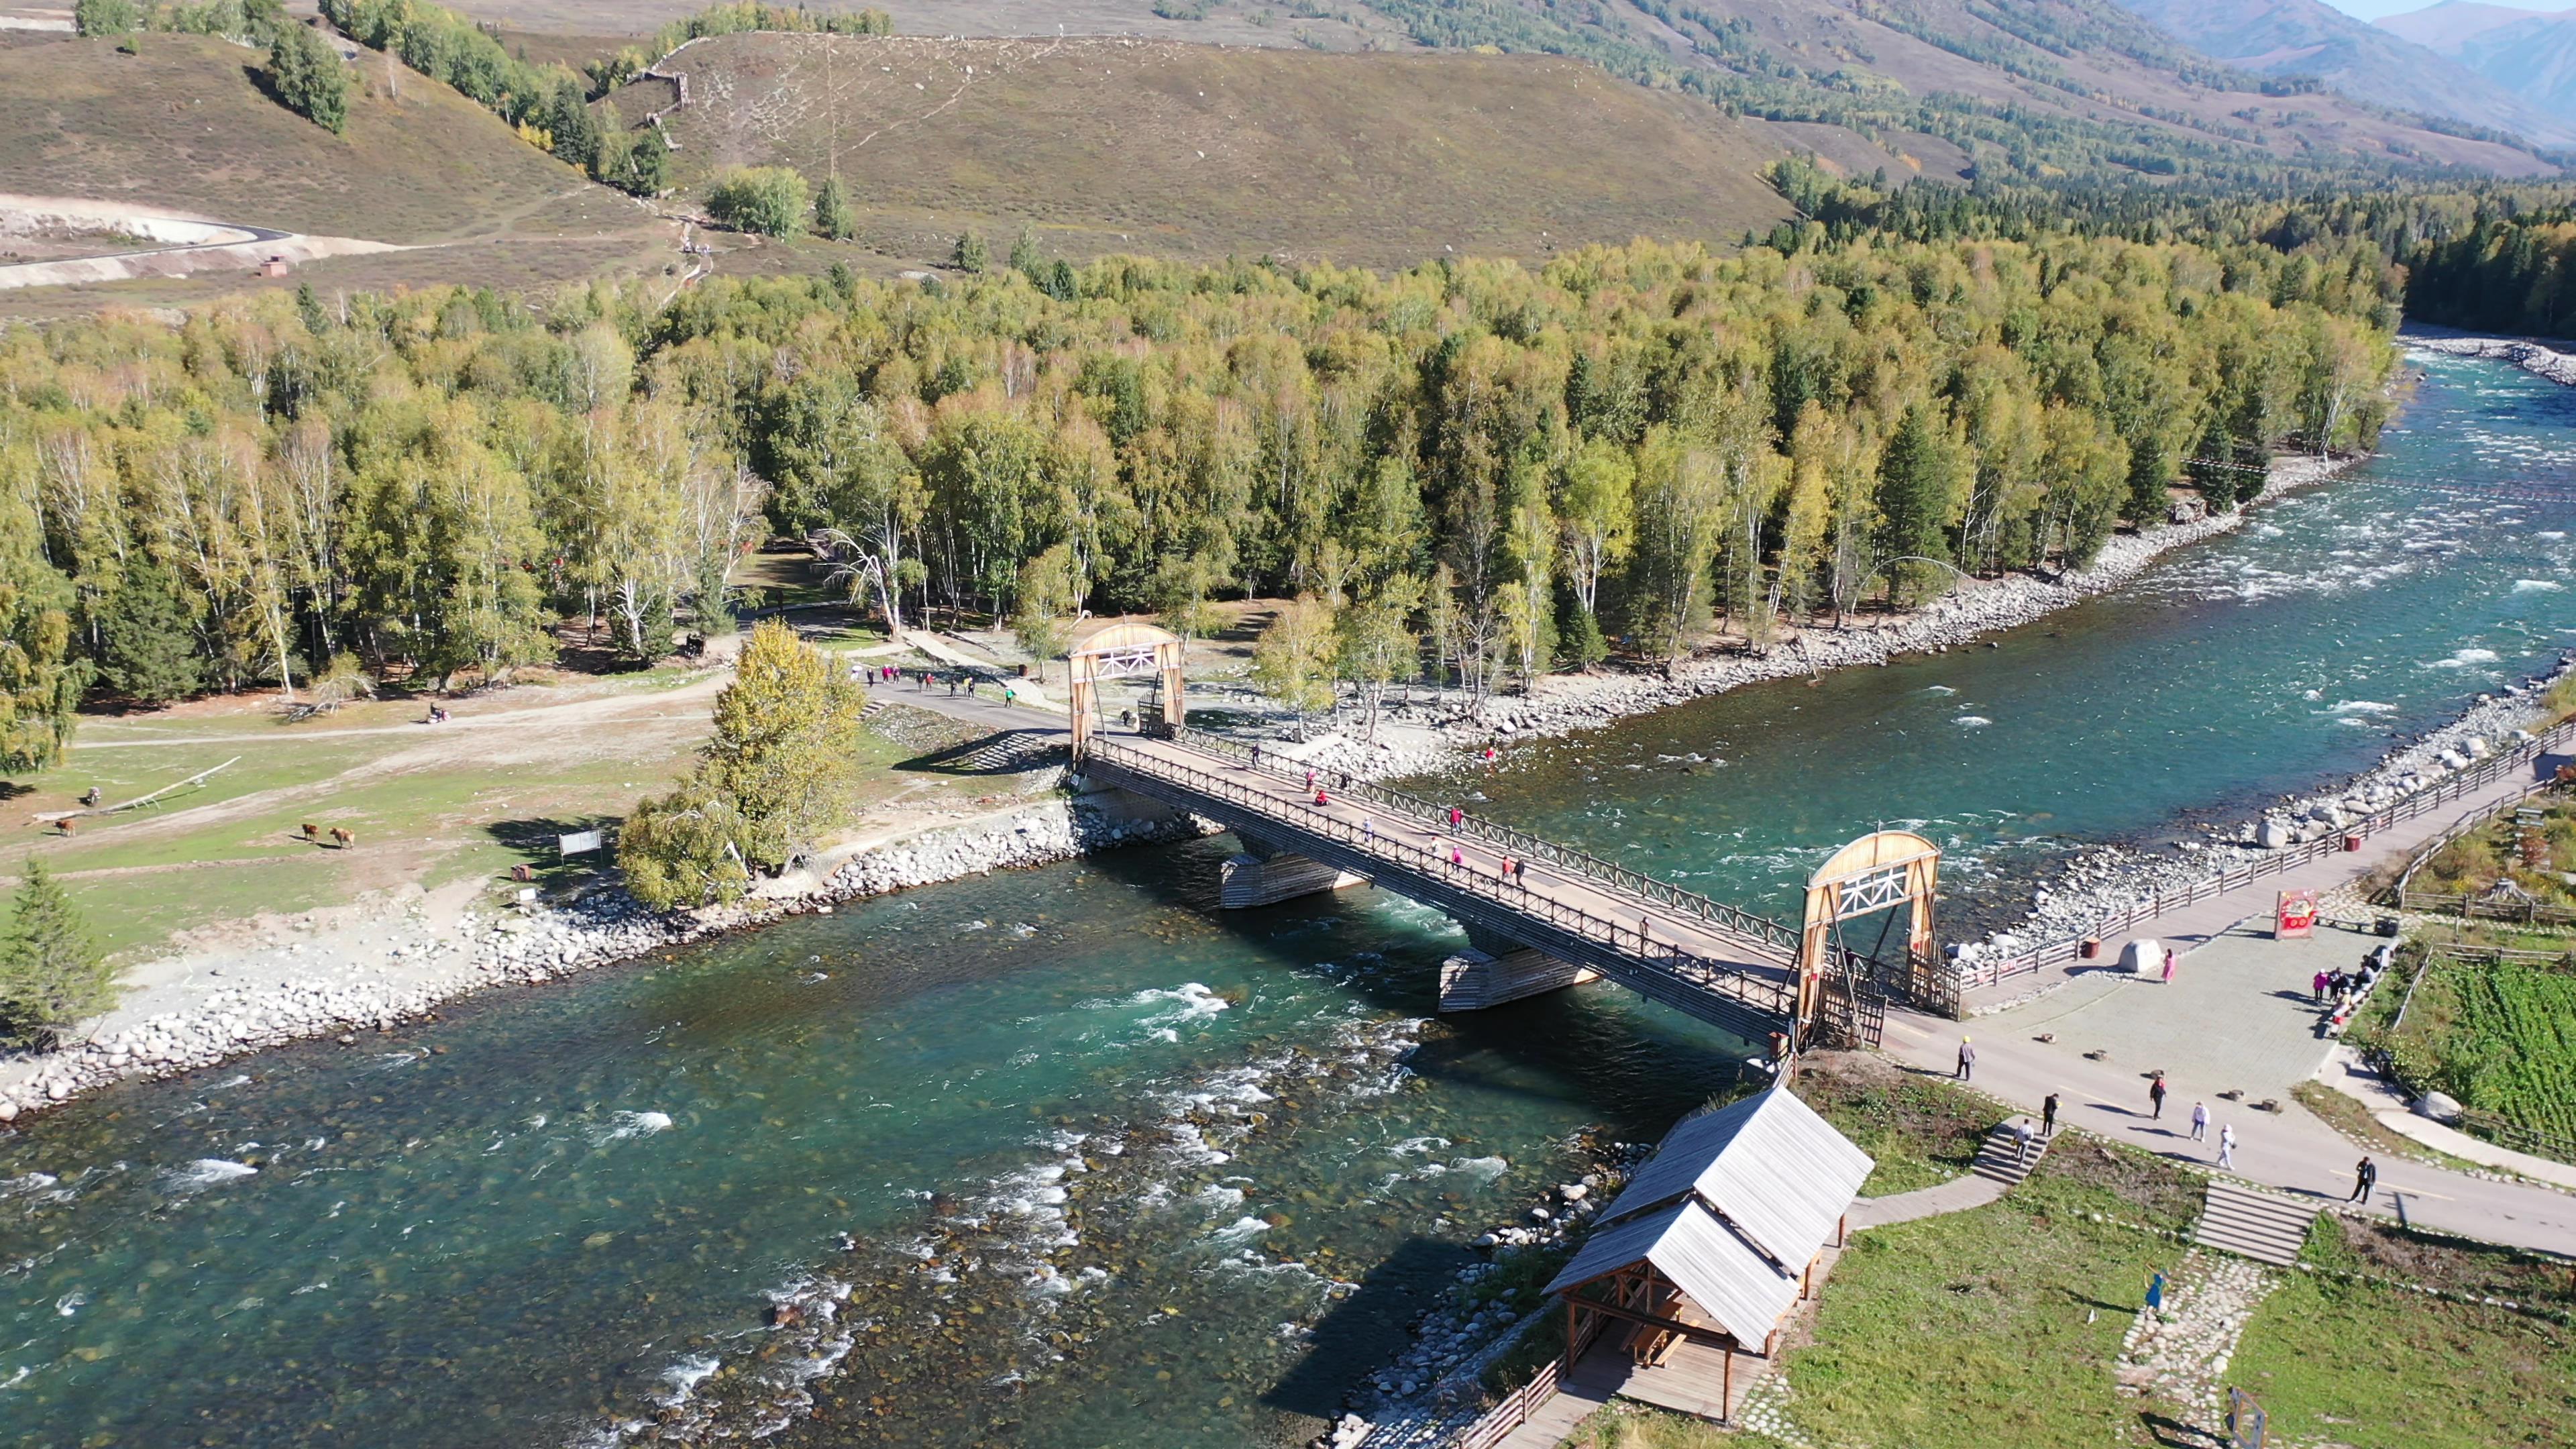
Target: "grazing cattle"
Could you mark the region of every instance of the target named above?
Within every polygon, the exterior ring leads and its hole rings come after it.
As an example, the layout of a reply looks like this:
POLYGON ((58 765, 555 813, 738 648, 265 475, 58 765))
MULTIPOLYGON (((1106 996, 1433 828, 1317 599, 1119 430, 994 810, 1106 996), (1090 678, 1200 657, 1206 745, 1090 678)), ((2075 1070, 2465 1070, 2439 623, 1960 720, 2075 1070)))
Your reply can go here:
POLYGON ((74 834, 76 830, 75 820, 69 816, 56 818, 55 824, 58 831, 61 835, 69 836, 74 834))
POLYGON ((354 848, 355 840, 354 834, 345 828, 333 827, 329 833, 336 847, 342 849, 354 848))
POLYGON ((304 822, 301 827, 303 837, 309 842, 318 842, 320 835, 319 827, 312 822, 304 822))

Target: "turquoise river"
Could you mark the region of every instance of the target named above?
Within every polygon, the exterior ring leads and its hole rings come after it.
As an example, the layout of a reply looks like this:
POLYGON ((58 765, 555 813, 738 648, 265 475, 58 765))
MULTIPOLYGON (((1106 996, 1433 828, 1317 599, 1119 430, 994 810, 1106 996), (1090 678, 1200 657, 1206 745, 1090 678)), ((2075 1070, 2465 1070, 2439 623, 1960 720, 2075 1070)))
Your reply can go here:
MULTIPOLYGON (((538 989, 499 991, 354 1049, 318 1044, 98 1095, 0 1133, 0 1442, 47 1446, 540 1446, 756 1438, 783 1445, 1233 1446, 1302 1440, 1391 1353, 1485 1228, 1520 1217, 1596 1135, 1641 1140, 1731 1081, 1741 1045, 1600 985, 1461 1019, 1432 1019, 1432 977, 1459 935, 1432 913, 1365 891, 1234 916, 1210 909, 1222 839, 915 891, 538 989)), ((1493 812, 1775 911, 1816 852, 1876 822, 1918 821, 1952 848, 1963 923, 1997 923, 2065 853, 2095 842, 2163 840, 2275 794, 2347 776, 2495 684, 2549 667, 2576 630, 2576 400, 2499 365, 2416 357, 2426 375, 2370 468, 2265 507, 2245 530, 2168 556, 2131 588, 1970 649, 1727 696, 1520 754, 1479 789, 1493 812)))

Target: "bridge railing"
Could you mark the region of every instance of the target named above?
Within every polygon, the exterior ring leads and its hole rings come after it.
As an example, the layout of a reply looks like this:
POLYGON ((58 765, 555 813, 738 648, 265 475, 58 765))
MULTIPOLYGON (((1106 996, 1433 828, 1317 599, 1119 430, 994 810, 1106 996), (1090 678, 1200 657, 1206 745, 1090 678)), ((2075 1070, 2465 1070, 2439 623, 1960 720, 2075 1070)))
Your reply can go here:
POLYGON ((1210 800, 1320 836, 1372 861, 1397 866, 1471 897, 1504 903, 1526 917, 1535 917, 1680 984, 1723 995, 1770 1013, 1785 1015, 1795 1009, 1795 975, 1771 976, 1701 955, 1653 938, 1647 917, 1629 926, 1531 888, 1525 879, 1504 880, 1487 869, 1457 861, 1435 849, 1374 832, 1291 794, 1286 796, 1096 735, 1088 745, 1089 761, 1185 789, 1210 800))
MULTIPOLYGON (((1530 833, 1463 812, 1455 834, 1506 848, 1517 858, 1550 864, 1678 913, 1689 915, 1719 930, 1795 954, 1800 946, 1800 929, 1786 922, 1732 905, 1530 833)), ((1427 826, 1449 831, 1448 807, 1394 788, 1337 771, 1317 770, 1315 776, 1343 794, 1408 815, 1427 826)), ((1303 778, 1300 771, 1281 768, 1267 760, 1256 760, 1251 746, 1220 736, 1184 729, 1173 736, 1178 743, 1291 781, 1303 778)))

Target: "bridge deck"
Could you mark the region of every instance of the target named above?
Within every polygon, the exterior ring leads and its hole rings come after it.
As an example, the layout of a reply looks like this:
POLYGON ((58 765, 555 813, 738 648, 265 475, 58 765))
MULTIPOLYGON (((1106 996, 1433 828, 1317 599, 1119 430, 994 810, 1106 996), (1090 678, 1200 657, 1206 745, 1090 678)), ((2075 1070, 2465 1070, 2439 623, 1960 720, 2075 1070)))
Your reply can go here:
POLYGON ((1752 1040, 1784 1026, 1795 1006, 1795 931, 1483 821, 1467 820, 1454 829, 1429 803, 1325 773, 1326 803, 1317 804, 1302 765, 1280 768, 1193 735, 1175 739, 1095 735, 1082 766, 1085 774, 1192 811, 1301 855, 1365 877, 1467 924, 1599 971, 1621 985, 1752 1040), (1524 867, 1507 879, 1500 868, 1507 856, 1524 867))

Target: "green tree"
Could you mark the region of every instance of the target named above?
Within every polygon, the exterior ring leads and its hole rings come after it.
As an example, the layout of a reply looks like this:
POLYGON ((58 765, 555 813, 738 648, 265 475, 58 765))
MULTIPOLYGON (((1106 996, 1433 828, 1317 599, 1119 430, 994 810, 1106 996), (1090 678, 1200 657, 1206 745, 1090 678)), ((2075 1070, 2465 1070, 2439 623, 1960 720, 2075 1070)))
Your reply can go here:
POLYGON ((959 270, 979 274, 989 269, 989 245, 981 232, 970 229, 960 234, 956 239, 953 252, 953 265, 959 270))
POLYGON ((139 553, 127 569, 121 586, 107 599, 99 617, 101 675, 108 685, 135 701, 157 706, 189 697, 204 687, 204 668, 198 652, 193 615, 175 577, 147 554, 139 553))
POLYGON ((1284 604, 1255 647, 1249 671, 1249 679, 1295 716, 1300 738, 1304 736, 1308 715, 1331 709, 1336 700, 1332 670, 1335 648, 1333 609, 1308 595, 1284 604))
POLYGON ((75 0, 74 17, 78 33, 85 37, 109 36, 127 34, 140 28, 143 19, 133 0, 75 0))
POLYGON ((310 27, 292 23, 279 30, 271 44, 267 72, 271 91, 283 105, 336 134, 346 131, 348 71, 329 42, 310 27))
MULTIPOLYGON (((91 679, 90 664, 76 655, 72 615, 74 592, 70 582, 44 558, 40 523, 25 499, 14 492, 0 502, 0 771, 32 771, 52 765, 70 739, 80 698, 91 679)), ((0 470, 10 461, 0 454, 0 470)))
POLYGON ((827 179, 815 192, 813 203, 813 227, 818 235, 831 240, 848 240, 854 232, 855 220, 844 183, 835 177, 827 179))
POLYGON ((803 228, 809 205, 808 184, 799 173, 784 167, 733 168, 722 175, 709 194, 708 211, 717 223, 750 233, 782 238, 793 236, 803 228))
POLYGON ((847 816, 846 788, 856 765, 865 691, 836 664, 800 640, 791 627, 774 620, 761 622, 746 640, 736 667, 736 677, 714 703, 714 731, 699 772, 700 779, 740 810, 746 836, 740 851, 752 864, 777 868, 847 816))
POLYGON ((1033 226, 1024 224, 1016 235, 1010 251, 1007 264, 1011 270, 1019 272, 1035 283, 1040 281, 1040 272, 1044 262, 1039 250, 1033 226))
POLYGON ((5 945, 0 943, 0 1043, 43 1049, 55 1044, 81 1021, 111 1009, 116 997, 115 972, 106 962, 67 895, 40 859, 28 858, 5 945))
POLYGON ((641 802, 620 828, 616 850, 628 891, 639 901, 656 910, 686 909, 738 898, 748 890, 752 877, 739 843, 751 834, 735 802, 694 777, 666 796, 641 802))
POLYGON ((567 75, 557 84, 544 114, 544 125, 552 140, 552 153, 566 164, 594 173, 600 158, 603 130, 601 118, 591 111, 581 85, 567 75))
POLYGON ((1917 403, 1909 407, 1880 459, 1877 501, 1880 555, 1891 562, 1890 589, 1895 592, 1899 578, 1917 581, 1918 588, 1946 577, 1951 555, 1945 530, 1958 505, 1968 466, 1964 451, 1931 404, 1917 403))
POLYGON ((1651 640, 1668 673, 1688 654, 1691 640, 1708 619, 1710 567, 1727 529, 1727 489, 1722 467, 1707 451, 1687 444, 1661 424, 1652 427, 1639 450, 1637 517, 1632 607, 1638 632, 1651 640))
POLYGON ((1039 680, 1044 680, 1046 663, 1070 647, 1070 617, 1080 604, 1081 582, 1070 545, 1057 542, 1021 567, 1011 625, 1016 641, 1033 658, 1039 680))

